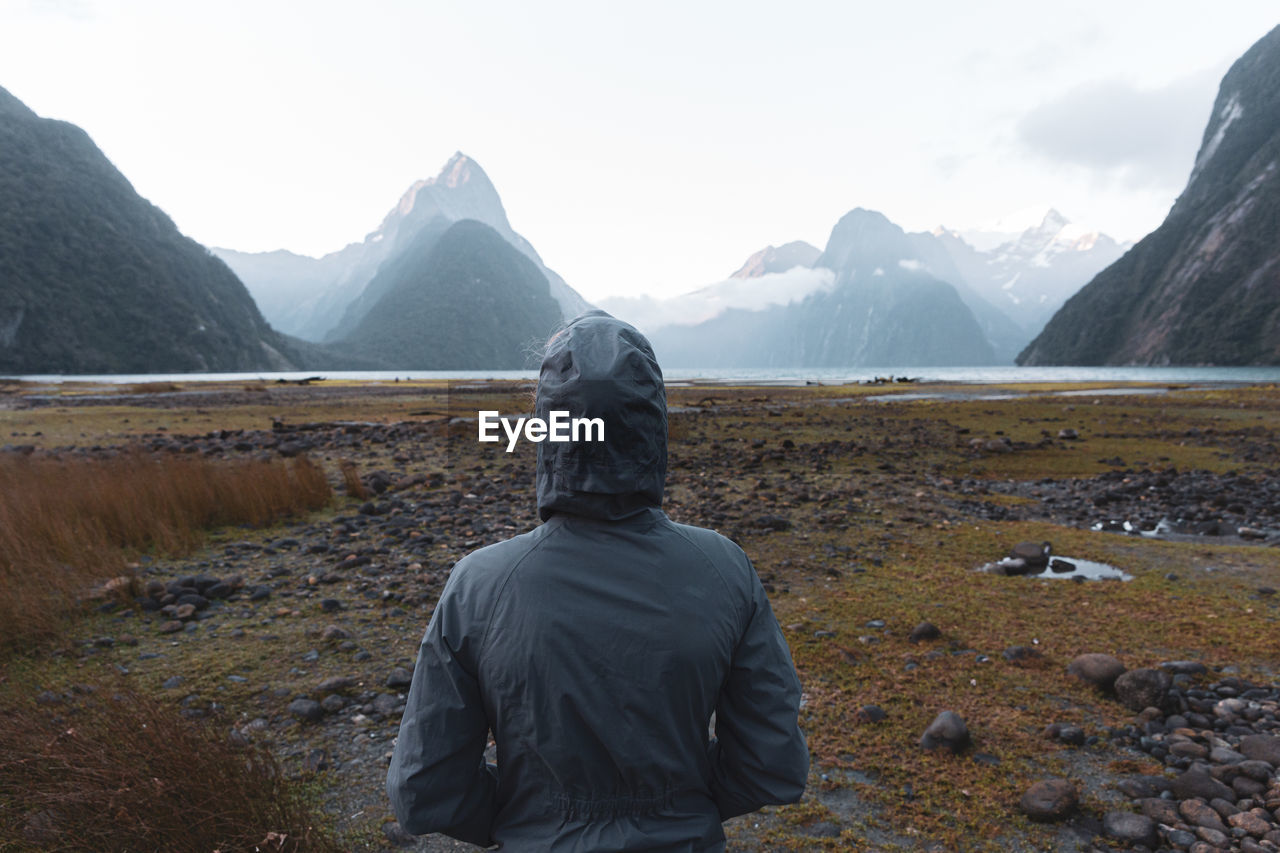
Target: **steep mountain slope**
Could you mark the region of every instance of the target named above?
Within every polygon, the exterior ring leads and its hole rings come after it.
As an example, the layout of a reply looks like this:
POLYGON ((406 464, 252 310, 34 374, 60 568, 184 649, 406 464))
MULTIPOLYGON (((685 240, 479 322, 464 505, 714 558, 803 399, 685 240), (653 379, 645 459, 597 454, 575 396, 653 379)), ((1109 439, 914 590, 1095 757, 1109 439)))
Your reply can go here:
POLYGON ((1225 74, 1188 183, 1163 224, 1071 298, 1019 357, 1021 364, 1214 364, 1227 365, 1280 364, 1280 30, 1278 26, 1248 50, 1225 74))
POLYGON ((832 285, 812 292, 801 301, 757 311, 731 310, 696 325, 671 325, 653 332, 651 339, 663 365, 698 367, 822 367, 960 365, 993 364, 995 356, 977 321, 954 288, 925 271, 905 233, 879 213, 856 208, 834 227, 826 248, 813 266, 832 271, 832 285))
POLYGON ((310 340, 337 340, 347 336, 377 301, 377 294, 366 296, 364 292, 383 264, 416 242, 422 228, 432 228, 437 235, 444 232, 450 224, 467 218, 487 224, 534 263, 547 280, 565 318, 571 318, 590 306, 554 272, 547 269, 529 242, 512 230, 495 187, 479 165, 459 152, 454 155, 435 178, 414 182, 378 227, 361 241, 317 259, 284 253, 243 253, 221 248, 213 249, 241 276, 270 321, 286 332, 310 340))
POLYGON ((938 279, 952 285, 961 299, 973 314, 991 348, 997 364, 1012 364, 1016 356, 1033 335, 975 289, 969 282, 976 280, 982 281, 988 272, 984 256, 962 242, 954 247, 947 245, 945 236, 923 232, 914 232, 907 235, 914 258, 919 261, 923 270, 938 279), (960 249, 967 249, 970 255, 963 254, 960 249), (962 263, 972 257, 972 264, 962 263))
POLYGON ((68 123, 41 118, 5 90, 0 88, 0 371, 11 373, 121 373, 290 369, 297 358, 288 341, 267 325, 244 286, 225 264, 197 243, 183 236, 164 213, 141 197, 80 128, 68 123))
POLYGON ((442 233, 423 228, 416 240, 382 266, 369 287, 381 294, 346 337, 334 347, 382 362, 392 369, 518 369, 537 364, 543 344, 561 321, 561 308, 551 295, 549 283, 536 265, 492 228, 470 219, 450 224, 442 233))

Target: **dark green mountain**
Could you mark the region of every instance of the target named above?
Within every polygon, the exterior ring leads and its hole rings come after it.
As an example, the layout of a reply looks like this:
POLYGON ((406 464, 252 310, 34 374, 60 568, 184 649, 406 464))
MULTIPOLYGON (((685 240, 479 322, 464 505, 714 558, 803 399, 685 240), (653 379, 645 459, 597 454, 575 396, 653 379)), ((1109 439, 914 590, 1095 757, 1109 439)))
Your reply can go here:
POLYGON ((424 228, 404 251, 382 265, 366 291, 380 295, 349 334, 333 348, 385 363, 390 369, 518 369, 537 364, 546 340, 562 320, 561 307, 551 293, 549 282, 537 266, 493 229, 475 220, 461 220, 442 229, 424 228))
POLYGON ((183 236, 163 212, 142 198, 81 129, 68 123, 41 118, 5 90, 0 88, 0 373, 123 373, 291 369, 298 358, 289 341, 268 327, 238 277, 201 245, 183 236))
POLYGON ((1039 336, 1018 357, 1019 364, 1280 365, 1280 27, 1276 27, 1235 62, 1222 81, 1188 184, 1162 225, 1098 275, 1062 307, 1039 336))
POLYGON ((954 287, 926 271, 906 233, 881 214, 859 208, 845 215, 833 229, 825 250, 812 266, 831 271, 831 284, 795 301, 758 310, 732 309, 696 325, 666 325, 649 335, 660 362, 671 367, 889 367, 994 364, 996 358, 983 330, 954 287))

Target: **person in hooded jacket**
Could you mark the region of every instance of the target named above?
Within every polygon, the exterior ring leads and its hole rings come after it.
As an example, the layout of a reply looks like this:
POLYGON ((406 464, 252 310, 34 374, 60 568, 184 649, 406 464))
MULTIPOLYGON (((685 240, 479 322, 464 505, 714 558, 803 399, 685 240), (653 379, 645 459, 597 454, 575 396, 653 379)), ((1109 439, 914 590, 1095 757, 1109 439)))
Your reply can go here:
POLYGON ((647 340, 637 330, 599 310, 577 317, 547 345, 538 383, 535 414, 546 420, 553 410, 604 421, 605 441, 540 442, 535 483, 541 525, 530 532, 473 552, 455 565, 425 632, 387 778, 387 791, 402 828, 415 835, 436 832, 511 853, 577 851, 724 851, 723 821, 765 806, 797 801, 805 789, 810 755, 797 720, 801 691, 790 653, 757 575, 742 549, 713 531, 672 522, 661 510, 666 469, 667 413, 662 374, 647 340), (497 765, 483 759, 490 730, 496 743, 497 765))

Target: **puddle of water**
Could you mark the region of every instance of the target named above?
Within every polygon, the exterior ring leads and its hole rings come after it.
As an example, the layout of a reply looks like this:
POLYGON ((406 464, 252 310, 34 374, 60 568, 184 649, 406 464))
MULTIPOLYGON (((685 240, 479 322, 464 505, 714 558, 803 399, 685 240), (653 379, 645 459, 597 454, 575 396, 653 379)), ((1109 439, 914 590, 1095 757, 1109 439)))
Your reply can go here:
POLYGON ((1067 557, 1052 557, 1047 568, 1036 574, 1028 575, 1029 577, 1098 580, 1116 580, 1127 581, 1132 580, 1133 576, 1114 566, 1096 561, 1067 557))
POLYGON ((1114 566, 1100 562, 1070 557, 1054 556, 1043 570, 1026 572, 1025 561, 1017 558, 1007 558, 984 565, 978 570, 990 573, 1014 575, 1044 579, 1052 578, 1081 581, 1092 580, 1112 580, 1127 581, 1132 580, 1133 576, 1114 566))

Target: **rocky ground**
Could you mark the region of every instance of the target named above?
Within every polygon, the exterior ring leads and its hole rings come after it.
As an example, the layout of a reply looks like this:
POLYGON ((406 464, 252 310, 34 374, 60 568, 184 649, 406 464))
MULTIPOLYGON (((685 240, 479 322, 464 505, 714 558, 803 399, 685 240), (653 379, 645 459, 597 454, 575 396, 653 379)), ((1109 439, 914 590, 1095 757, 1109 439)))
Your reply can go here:
MULTIPOLYGON (((728 825, 732 849, 997 849, 1280 850, 1280 729, 1275 678, 1280 567, 1276 436, 1280 399, 1273 388, 1109 399, 1078 407, 1035 397, 1005 401, 868 403, 823 389, 687 389, 674 392, 667 511, 677 520, 714 527, 738 540, 754 559, 787 632, 806 691, 802 719, 816 760, 805 802, 737 819, 728 825), (1053 542, 1053 551, 1121 565, 1135 581, 1076 584, 974 573, 1022 540, 1053 542)), ((474 849, 442 838, 409 839, 394 822, 382 786, 419 639, 451 565, 468 551, 535 526, 531 447, 509 454, 475 443, 471 418, 478 407, 521 412, 521 389, 427 389, 404 386, 369 393, 320 387, 138 395, 124 406, 111 395, 12 397, 0 406, 11 452, 107 453, 126 440, 164 453, 308 455, 330 466, 340 497, 334 510, 269 531, 224 531, 199 555, 141 560, 144 595, 95 616, 43 682, 37 700, 54 706, 101 662, 174 702, 187 716, 213 719, 241 738, 270 742, 291 772, 321 780, 327 809, 356 849, 474 849), (361 485, 342 486, 341 463, 355 467, 361 485)))

